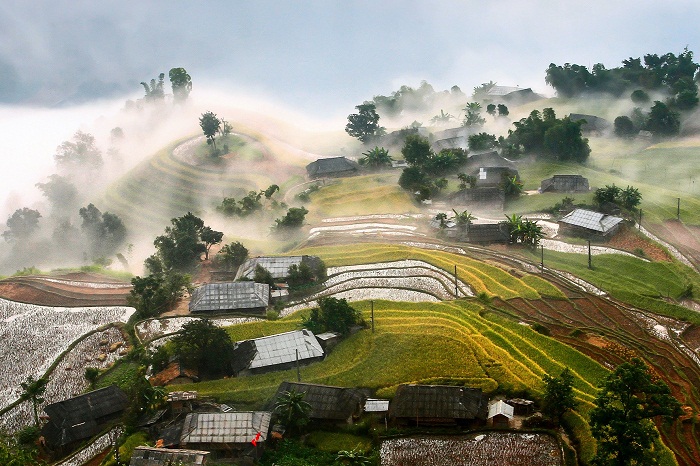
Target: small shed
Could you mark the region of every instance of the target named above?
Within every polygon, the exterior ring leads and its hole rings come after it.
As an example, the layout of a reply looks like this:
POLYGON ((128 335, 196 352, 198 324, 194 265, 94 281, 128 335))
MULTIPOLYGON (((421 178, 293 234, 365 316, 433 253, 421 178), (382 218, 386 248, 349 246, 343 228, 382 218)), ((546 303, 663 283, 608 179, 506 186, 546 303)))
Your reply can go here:
POLYGON ((608 215, 598 212, 581 209, 575 209, 558 221, 559 227, 559 233, 588 238, 609 238, 619 229, 622 223, 623 219, 612 215, 608 215))
POLYGON ((198 391, 175 391, 168 393, 167 398, 170 408, 173 414, 179 414, 193 411, 193 404, 198 398, 198 391))
POLYGON ((507 222, 500 222, 496 223, 473 223, 468 226, 463 237, 459 239, 466 242, 483 245, 500 243, 501 244, 505 244, 509 242, 510 238, 510 234, 507 222))
POLYGON ((145 446, 137 446, 133 451, 129 466, 169 466, 173 465, 184 466, 206 466, 209 453, 208 451, 179 449, 156 448, 145 446))
POLYGON ((589 180, 581 175, 553 175, 553 177, 546 179, 541 182, 540 192, 582 193, 590 191, 589 180))
POLYGON ((340 340, 342 335, 337 332, 326 332, 316 335, 317 340, 326 353, 331 349, 336 345, 337 345, 340 340))
POLYGON ((348 159, 345 157, 341 156, 339 157, 321 158, 307 165, 306 170, 308 175, 311 179, 326 177, 342 177, 355 175, 360 171, 360 167, 358 163, 348 159))
POLYGON ((235 343, 233 354, 233 373, 240 376, 257 374, 294 368, 296 364, 304 365, 321 360, 326 356, 324 350, 311 330, 302 329, 235 343))
POLYGON ((48 416, 48 421, 42 429, 42 435, 51 447, 60 449, 75 444, 80 441, 91 438, 120 417, 130 405, 130 401, 125 393, 115 385, 86 393, 82 395, 47 405, 44 410, 48 416))
POLYGON ((268 284, 248 281, 236 282, 208 283, 195 289, 190 300, 189 309, 191 313, 222 312, 231 312, 264 315, 270 301, 270 288, 268 284))
POLYGON ((355 418, 359 417, 367 397, 360 389, 295 382, 283 382, 278 388, 276 394, 270 402, 272 406, 280 395, 288 391, 301 392, 305 393, 304 401, 310 404, 312 408, 310 415, 310 419, 317 422, 333 424, 347 423, 351 424, 355 418))
POLYGON ((390 400, 386 399, 380 399, 368 398, 365 403, 364 408, 364 413, 383 414, 388 413, 389 409, 390 400))
POLYGON ((264 444, 268 435, 272 413, 265 411, 257 411, 253 412, 203 413, 190 413, 185 418, 180 439, 180 447, 191 448, 217 452, 217 456, 232 457, 239 456, 256 448, 250 443, 257 438, 258 445, 264 444))
POLYGON ((533 400, 529 400, 520 398, 513 398, 505 401, 510 405, 514 407, 514 415, 522 416, 529 415, 533 413, 535 408, 535 404, 533 400))
POLYGON ((399 386, 390 406, 389 416, 398 422, 413 425, 468 425, 476 423, 482 423, 486 420, 488 412, 488 399, 480 389, 456 386, 403 384, 399 386))
POLYGON ((514 416, 514 407, 502 400, 498 400, 489 406, 489 411, 487 420, 487 424, 493 427, 510 427, 510 422, 514 416))

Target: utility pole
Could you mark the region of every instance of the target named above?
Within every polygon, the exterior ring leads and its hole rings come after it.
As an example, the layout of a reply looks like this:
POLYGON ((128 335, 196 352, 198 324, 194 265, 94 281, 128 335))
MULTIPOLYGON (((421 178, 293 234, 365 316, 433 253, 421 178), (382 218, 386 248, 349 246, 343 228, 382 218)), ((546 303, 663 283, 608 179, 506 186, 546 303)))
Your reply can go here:
POLYGON ((591 269, 592 269, 591 252, 591 243, 589 239, 588 242, 588 268, 591 269))
POLYGON ((642 212, 642 209, 640 207, 639 212, 639 214, 638 229, 641 230, 642 212))
POLYGON ((455 293, 455 297, 458 298, 459 296, 458 287, 457 268, 456 263, 454 266, 454 275, 455 293))
POLYGON ((544 269, 544 247, 543 245, 539 245, 541 246, 541 270, 543 273, 544 269))
POLYGON ((680 204, 681 198, 677 198, 677 220, 680 221, 680 204))
POLYGON ((296 361, 297 377, 297 381, 300 382, 301 382, 300 372, 299 363, 299 350, 297 349, 295 350, 296 356, 296 361))
POLYGON ((375 326, 374 315, 374 311, 373 300, 370 301, 371 305, 371 315, 372 329, 372 333, 374 333, 375 326))

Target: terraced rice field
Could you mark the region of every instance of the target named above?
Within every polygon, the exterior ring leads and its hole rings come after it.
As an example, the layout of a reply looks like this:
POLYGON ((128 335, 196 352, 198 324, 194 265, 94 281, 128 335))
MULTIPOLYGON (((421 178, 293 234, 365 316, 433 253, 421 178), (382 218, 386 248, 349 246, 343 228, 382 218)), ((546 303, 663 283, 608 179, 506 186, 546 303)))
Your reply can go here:
MULTIPOLYGON (((109 189, 105 196, 105 207, 107 211, 116 213, 135 231, 158 231, 172 219, 189 211, 210 211, 226 197, 241 197, 250 191, 264 189, 272 184, 284 185, 285 180, 271 178, 273 174, 281 172, 279 161, 264 143, 250 135, 241 135, 246 139, 245 156, 225 158, 218 165, 195 165, 187 156, 180 154, 182 146, 187 146, 188 141, 181 141, 162 150, 148 160, 137 166, 109 189)), ((302 167, 288 166, 285 171, 289 177, 304 173, 302 167)))

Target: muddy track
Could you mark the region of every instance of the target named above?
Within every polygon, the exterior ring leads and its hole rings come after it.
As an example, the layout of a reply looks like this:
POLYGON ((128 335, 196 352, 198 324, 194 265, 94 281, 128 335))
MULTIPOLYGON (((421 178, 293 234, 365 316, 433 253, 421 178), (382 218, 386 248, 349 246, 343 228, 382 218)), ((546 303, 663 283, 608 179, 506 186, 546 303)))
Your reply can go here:
POLYGON ((70 307, 116 306, 126 306, 130 288, 128 283, 115 281, 105 277, 70 274, 59 276, 36 276, 16 277, 0 280, 0 297, 18 302, 47 306, 70 307))

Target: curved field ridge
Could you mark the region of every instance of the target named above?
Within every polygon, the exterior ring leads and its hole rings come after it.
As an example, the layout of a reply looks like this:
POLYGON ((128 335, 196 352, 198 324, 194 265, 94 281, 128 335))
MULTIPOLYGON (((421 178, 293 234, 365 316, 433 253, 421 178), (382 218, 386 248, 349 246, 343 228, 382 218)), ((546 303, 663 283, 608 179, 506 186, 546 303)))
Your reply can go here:
MULTIPOLYGON (((328 269, 328 280, 323 284, 328 287, 347 281, 363 278, 387 279, 389 281, 394 278, 408 278, 415 277, 425 279, 425 286, 416 288, 427 292, 443 299, 450 299, 455 297, 455 275, 450 275, 444 270, 423 261, 407 260, 339 267, 332 267, 328 269)), ((470 286, 457 278, 456 283, 459 296, 475 296, 470 286)))
POLYGON ((19 398, 21 391, 20 382, 26 381, 27 376, 41 377, 68 346, 82 335, 113 322, 126 322, 135 310, 129 307, 92 307, 74 308, 50 307, 26 304, 0 299, 0 365, 3 369, 3 376, 0 380, 0 410, 19 398))
POLYGON ((326 246, 308 247, 294 252, 300 254, 319 255, 329 267, 368 264, 406 260, 414 260, 427 263, 451 276, 456 266, 458 279, 468 284, 473 293, 477 294, 482 292, 505 299, 520 297, 531 299, 541 298, 540 290, 545 293, 556 293, 556 288, 544 280, 531 280, 527 282, 495 265, 451 252, 439 250, 431 250, 397 244, 360 243, 345 245, 341 248, 326 246))
POLYGON ((389 439, 381 442, 380 455, 382 466, 399 466, 409 464, 415 466, 449 465, 456 466, 488 466, 496 464, 514 466, 563 466, 563 459, 560 446, 552 436, 544 434, 501 432, 489 432, 465 437, 443 436, 427 436, 389 439))

